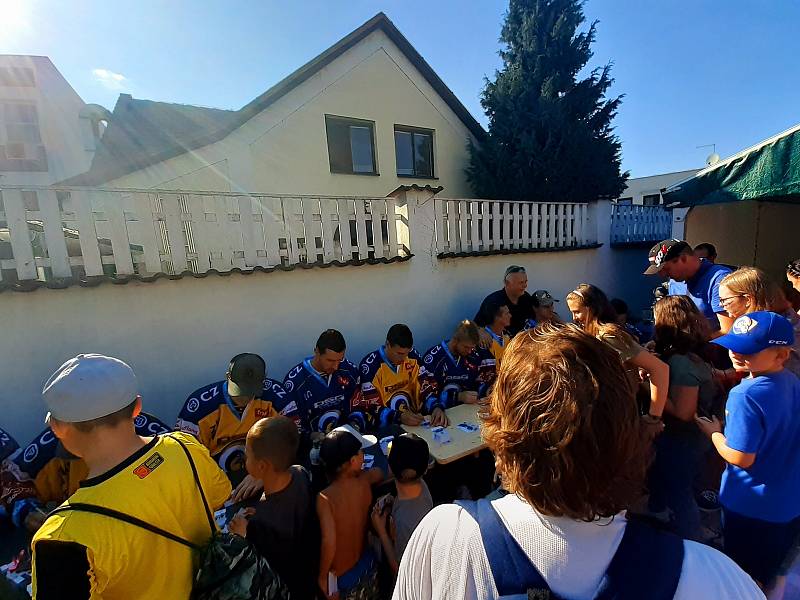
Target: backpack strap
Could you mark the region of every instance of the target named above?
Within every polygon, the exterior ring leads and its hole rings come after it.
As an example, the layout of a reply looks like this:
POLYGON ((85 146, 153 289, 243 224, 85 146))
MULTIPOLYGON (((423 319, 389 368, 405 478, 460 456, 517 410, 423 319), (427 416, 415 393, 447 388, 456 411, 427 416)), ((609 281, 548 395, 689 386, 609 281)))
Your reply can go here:
POLYGON ((529 590, 536 590, 537 594, 533 597, 547 597, 551 592, 548 585, 538 570, 505 526, 489 500, 482 499, 477 501, 461 501, 457 502, 478 524, 482 541, 488 560, 498 595, 503 596, 525 593, 529 590))
POLYGON ((188 449, 182 441, 176 437, 172 436, 167 436, 169 437, 178 443, 186 455, 191 468, 196 486, 200 494, 211 532, 212 537, 216 534, 217 530, 216 524, 209 506, 202 486, 199 477, 195 464, 188 449))
POLYGON ((200 547, 176 535, 140 519, 106 507, 83 503, 69 503, 58 507, 49 513, 48 517, 60 513, 72 511, 90 513, 100 515, 130 524, 183 545, 193 550, 200 550, 200 547))
POLYGON ((684 540, 675 535, 657 530, 636 520, 629 520, 627 524, 620 544, 606 572, 594 597, 595 600, 636 600, 645 596, 650 600, 673 600, 680 580, 684 555, 684 540))

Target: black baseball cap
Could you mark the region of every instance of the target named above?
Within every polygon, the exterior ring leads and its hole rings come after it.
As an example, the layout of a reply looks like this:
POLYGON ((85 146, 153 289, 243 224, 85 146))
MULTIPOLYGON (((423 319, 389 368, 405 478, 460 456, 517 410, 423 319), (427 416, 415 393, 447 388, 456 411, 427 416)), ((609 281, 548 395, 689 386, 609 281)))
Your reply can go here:
POLYGON ((411 479, 418 479, 424 475, 427 469, 429 461, 429 450, 428 445, 424 439, 417 435, 412 433, 406 433, 395 437, 392 442, 388 457, 388 462, 391 469, 395 476, 400 479, 403 473, 409 470, 415 474, 411 479))
POLYGON ((678 257, 686 251, 687 249, 691 251, 691 246, 685 241, 674 239, 668 239, 660 242, 651 248, 648 258, 650 265, 644 272, 645 275, 651 275, 658 274, 662 268, 664 263, 678 257))
POLYGON ((263 391, 266 374, 266 365, 264 359, 256 354, 244 353, 238 355, 231 359, 227 372, 228 378, 228 392, 230 396, 259 397, 263 391))
POLYGON ((369 441, 362 436, 350 426, 340 426, 326 434, 320 445, 320 452, 319 457, 328 472, 333 473, 337 472, 339 468, 360 452, 363 449, 369 446, 369 441))

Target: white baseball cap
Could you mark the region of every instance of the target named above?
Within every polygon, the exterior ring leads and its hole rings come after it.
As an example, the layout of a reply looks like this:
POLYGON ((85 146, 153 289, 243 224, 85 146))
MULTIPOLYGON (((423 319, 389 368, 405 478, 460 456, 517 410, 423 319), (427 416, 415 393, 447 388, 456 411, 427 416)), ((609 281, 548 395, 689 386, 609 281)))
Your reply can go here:
POLYGON ((121 360, 99 354, 80 354, 66 362, 54 372, 45 384, 42 393, 43 399, 49 411, 45 420, 48 424, 51 416, 60 421, 72 423, 94 420, 111 414, 131 404, 138 397, 138 384, 136 376, 130 366, 121 360))

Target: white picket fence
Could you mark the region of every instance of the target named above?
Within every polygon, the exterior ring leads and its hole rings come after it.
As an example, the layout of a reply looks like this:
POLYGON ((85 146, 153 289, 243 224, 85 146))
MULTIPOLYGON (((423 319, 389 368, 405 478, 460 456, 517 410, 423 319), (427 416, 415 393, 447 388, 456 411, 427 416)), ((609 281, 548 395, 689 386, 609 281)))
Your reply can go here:
POLYGON ((388 259, 410 256, 407 207, 393 198, 282 196, 271 195, 157 190, 113 190, 70 188, 1 186, 0 191, 0 277, 28 280, 111 274, 119 276, 218 271, 339 262, 388 259))
POLYGON ((626 205, 612 204, 611 243, 615 245, 634 244, 649 242, 653 243, 671 237, 672 227, 672 212, 660 206, 626 205))
POLYGON ((589 211, 587 203, 544 203, 462 199, 458 200, 436 198, 435 203, 436 233, 437 250, 440 255, 493 252, 494 251, 564 249, 587 246, 596 243, 596 230, 588 226, 589 211))

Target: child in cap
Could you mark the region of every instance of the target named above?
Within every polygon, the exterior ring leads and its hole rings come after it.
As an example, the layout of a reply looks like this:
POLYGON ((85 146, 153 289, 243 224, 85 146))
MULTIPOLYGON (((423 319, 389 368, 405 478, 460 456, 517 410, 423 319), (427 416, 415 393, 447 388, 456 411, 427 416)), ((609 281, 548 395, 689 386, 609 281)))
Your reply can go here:
POLYGON ((247 537, 289 588, 292 599, 315 599, 316 589, 314 582, 318 566, 319 533, 309 472, 301 466, 294 464, 299 444, 299 433, 295 422, 281 415, 258 420, 248 431, 245 448, 247 473, 263 484, 264 493, 254 508, 249 508, 232 520, 228 527, 231 532, 247 537))
POLYGON ((783 366, 789 355, 794 338, 793 325, 786 319, 772 312, 754 312, 736 319, 729 333, 713 341, 728 349, 735 369, 749 372, 749 376, 731 390, 727 403, 725 429, 716 417, 711 420, 696 418, 698 425, 708 435, 719 454, 728 464, 722 480, 720 498, 723 508, 723 526, 726 552, 764 588, 768 588, 774 579, 782 562, 800 531, 800 419, 800 380, 783 366))
POLYGON ((372 486, 384 480, 384 472, 378 468, 364 470, 364 449, 377 443, 371 436, 363 436, 350 426, 344 425, 333 430, 324 437, 320 449, 320 458, 325 468, 330 484, 317 497, 317 510, 321 532, 320 562, 317 582, 325 597, 334 597, 338 592, 340 600, 355 598, 365 600, 378 597, 376 558, 367 544, 369 509, 372 502, 372 486))
POLYGON ((411 536, 419 523, 433 508, 432 497, 423 478, 428 468, 429 450, 425 440, 413 433, 406 433, 396 437, 392 442, 388 460, 391 470, 395 477, 397 496, 387 495, 376 502, 372 512, 372 523, 380 538, 383 549, 393 573, 397 573, 400 560, 411 536), (388 513, 391 512, 391 520, 387 527, 388 513))

